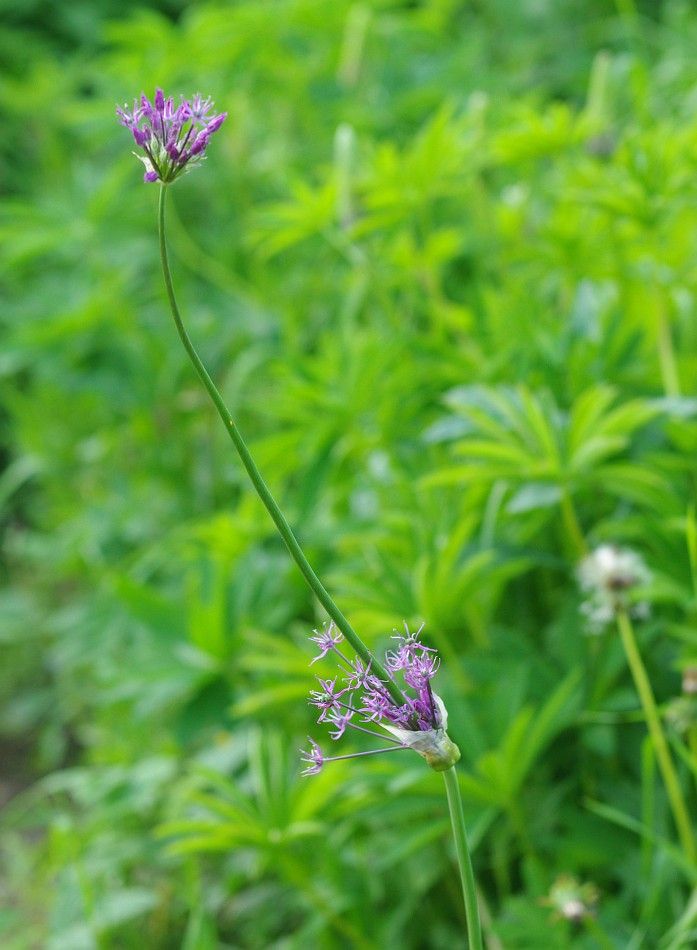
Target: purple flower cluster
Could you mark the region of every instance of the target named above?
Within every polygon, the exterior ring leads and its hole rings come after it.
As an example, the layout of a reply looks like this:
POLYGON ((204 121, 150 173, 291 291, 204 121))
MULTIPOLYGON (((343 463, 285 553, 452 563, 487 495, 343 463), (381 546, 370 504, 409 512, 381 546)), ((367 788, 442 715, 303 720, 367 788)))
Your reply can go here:
POLYGON ((116 109, 119 120, 132 134, 136 144, 145 154, 135 153, 145 166, 144 181, 150 182, 160 181, 164 183, 172 182, 188 168, 202 160, 210 138, 220 127, 226 118, 228 113, 213 114, 213 101, 209 98, 204 98, 197 94, 189 101, 183 99, 175 109, 173 97, 165 97, 162 89, 158 88, 155 95, 154 104, 143 94, 139 100, 135 100, 131 111, 126 107, 116 109))
MULTIPOLYGON (((354 755, 364 755, 415 747, 406 737, 411 733, 430 733, 444 729, 442 705, 432 692, 431 681, 440 666, 435 649, 424 646, 419 639, 422 628, 412 634, 405 623, 405 635, 396 635, 397 647, 385 653, 384 664, 392 689, 360 658, 349 659, 342 650, 343 637, 332 622, 327 627, 310 638, 321 650, 312 663, 332 653, 338 658, 340 673, 331 679, 317 677, 319 688, 310 692, 310 703, 320 711, 317 722, 331 725, 330 737, 336 741, 350 728, 391 741, 391 746, 354 755), (390 735, 385 736, 365 726, 369 724, 381 725, 390 735), (403 701, 397 702, 394 695, 395 690, 403 701), (398 674, 404 684, 399 685, 398 674)), ((352 755, 325 757, 318 744, 310 738, 310 752, 302 752, 306 767, 302 775, 318 774, 324 762, 353 757, 352 755)))

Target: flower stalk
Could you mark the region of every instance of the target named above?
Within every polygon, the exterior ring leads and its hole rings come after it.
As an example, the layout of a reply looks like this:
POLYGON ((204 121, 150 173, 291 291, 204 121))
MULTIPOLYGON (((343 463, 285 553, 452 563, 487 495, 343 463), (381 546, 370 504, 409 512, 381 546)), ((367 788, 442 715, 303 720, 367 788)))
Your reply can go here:
POLYGON ((469 950, 483 950, 482 934, 474 874, 467 839, 464 815, 456 769, 452 766, 442 772, 445 784, 448 803, 466 912, 469 946, 469 950))
POLYGON ((693 829, 662 725, 649 679, 641 657, 629 614, 622 606, 617 612, 617 623, 625 653, 643 709, 645 719, 655 752, 670 804, 681 845, 686 856, 693 863, 697 857, 693 829))
POLYGON ((172 316, 179 336, 188 356, 223 422, 256 491, 267 510, 293 558, 316 597, 357 654, 367 664, 372 662, 372 669, 383 680, 396 702, 400 701, 400 693, 392 684, 385 671, 367 648, 322 583, 307 560, 290 526, 258 469, 237 426, 227 408, 221 395, 202 362, 183 323, 175 295, 169 264, 165 232, 167 195, 168 189, 166 183, 161 183, 158 212, 159 245, 161 262, 166 290, 172 316))
POLYGON ((678 368, 674 345, 671 325, 665 300, 659 297, 658 306, 658 323, 657 338, 660 369, 665 395, 670 398, 676 398, 680 396, 680 386, 678 368))
POLYGON ((211 101, 198 96, 191 102, 184 102, 177 108, 158 88, 154 105, 144 97, 134 104, 133 111, 117 110, 121 122, 130 130, 137 145, 144 151, 145 181, 160 183, 158 214, 159 250, 166 292, 176 330, 188 356, 221 419, 249 477, 301 573, 332 621, 327 629, 312 638, 320 648, 319 659, 331 652, 338 656, 344 683, 318 678, 321 689, 311 692, 311 703, 321 710, 319 720, 335 727, 331 737, 338 740, 348 728, 382 738, 391 744, 384 748, 326 757, 317 743, 310 738, 310 751, 304 754, 306 776, 318 773, 325 762, 411 749, 421 755, 433 770, 443 772, 464 896, 470 949, 483 950, 477 898, 455 765, 461 753, 447 735, 447 710, 429 683, 440 665, 435 650, 418 642, 419 632, 396 637, 400 647, 385 654, 384 665, 367 648, 311 567, 291 527, 271 493, 223 399, 198 354, 183 323, 173 285, 166 240, 166 212, 168 185, 191 166, 201 161, 209 138, 225 120, 225 115, 210 117, 211 101), (356 659, 347 657, 339 646, 344 638, 353 649, 356 659), (384 728, 387 737, 353 720, 359 715, 362 722, 384 728), (405 687, 398 686, 396 674, 400 674, 405 687))

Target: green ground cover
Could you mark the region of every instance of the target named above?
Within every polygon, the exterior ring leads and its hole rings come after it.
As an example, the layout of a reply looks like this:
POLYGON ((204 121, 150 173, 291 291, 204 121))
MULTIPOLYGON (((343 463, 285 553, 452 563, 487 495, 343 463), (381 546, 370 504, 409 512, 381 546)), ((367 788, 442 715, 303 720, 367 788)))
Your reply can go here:
POLYGON ((464 922, 441 783, 416 757, 336 764, 302 780, 297 749, 320 732, 305 699, 312 684, 310 633, 323 619, 254 495, 176 340, 164 300, 155 241, 157 185, 147 185, 113 109, 143 91, 206 92, 229 114, 204 164, 172 189, 170 241, 175 282, 192 334, 312 561, 363 638, 380 649, 403 621, 419 625, 444 659, 437 683, 449 709, 489 948, 497 948, 693 947, 697 932, 697 867, 680 844, 636 691, 615 626, 590 635, 581 607, 576 565, 598 543, 619 543, 640 552, 652 575, 641 596, 651 610, 635 629, 691 816, 697 808, 697 708, 681 690, 681 672, 697 664, 697 321, 697 12, 690 3, 583 0, 373 0, 46 4, 0 3, 0 289, 0 749, 4 762, 0 784, 0 943, 9 948, 448 948, 464 945, 464 922), (596 914, 576 926, 551 906, 565 874, 598 890, 596 914))

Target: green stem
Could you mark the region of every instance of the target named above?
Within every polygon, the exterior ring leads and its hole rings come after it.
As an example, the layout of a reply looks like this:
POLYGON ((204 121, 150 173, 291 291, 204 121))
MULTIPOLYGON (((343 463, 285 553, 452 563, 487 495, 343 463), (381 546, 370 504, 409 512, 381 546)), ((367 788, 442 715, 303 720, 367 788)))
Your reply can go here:
POLYGON ((453 766, 443 772, 458 862, 465 905, 469 945, 469 950, 483 950, 483 946, 475 881, 467 840, 464 815, 456 770, 453 766))
POLYGON ((579 558, 583 558, 587 553, 587 547, 582 529, 578 520, 573 502, 567 489, 564 489, 560 500, 562 519, 566 535, 570 545, 575 555, 579 558))
POLYGON ((404 697, 384 669, 357 634, 321 582, 306 558, 289 524, 272 495, 253 459, 219 392, 198 355, 183 324, 174 291, 168 258, 165 234, 165 214, 167 185, 162 184, 160 190, 158 217, 160 255, 165 285, 172 315, 181 341, 193 365, 225 426, 256 491, 276 526, 290 553, 316 597, 357 654, 385 684, 396 703, 400 706, 404 704, 404 697))
POLYGON ((638 12, 635 0, 615 0, 615 5, 620 16, 630 22, 638 20, 638 12))
POLYGON ((694 862, 697 857, 692 827, 665 735, 662 728, 654 696, 638 647, 632 624, 626 610, 620 609, 617 615, 617 622, 627 660, 640 698, 646 722, 672 810, 681 845, 688 859, 694 862))
POLYGON ((536 890, 544 890, 545 870, 540 859, 537 854, 528 830, 528 825, 515 795, 508 805, 508 814, 510 823, 514 833, 517 837, 521 852, 524 858, 524 862, 532 883, 536 890))
MULTIPOLYGON (((688 745, 694 765, 697 767, 697 726, 692 725, 690 728, 688 734, 688 745)), ((693 771, 693 776, 697 784, 697 771, 693 771)))
POLYGON ((665 302, 659 298, 658 309, 658 333, 657 338, 660 369, 665 393, 667 397, 680 397, 680 387, 678 370, 669 318, 665 302))
POLYGON ((596 918, 592 915, 588 915, 584 918, 584 922, 587 932, 596 940, 598 945, 601 950, 615 950, 615 945, 601 926, 596 918))

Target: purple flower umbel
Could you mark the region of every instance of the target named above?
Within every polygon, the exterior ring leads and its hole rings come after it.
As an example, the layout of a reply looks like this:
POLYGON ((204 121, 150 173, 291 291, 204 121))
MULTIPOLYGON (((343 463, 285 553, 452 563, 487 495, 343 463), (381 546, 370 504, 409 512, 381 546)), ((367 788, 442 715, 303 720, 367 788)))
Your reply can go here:
POLYGON ((343 678, 344 687, 337 687, 337 676, 330 680, 317 677, 320 689, 311 691, 309 700, 320 712, 317 722, 327 722, 334 727, 330 737, 337 741, 348 728, 389 740, 388 747, 340 756, 324 756, 318 744, 312 738, 310 752, 302 755, 308 766, 302 775, 318 774, 325 762, 410 748, 418 752, 437 770, 448 768, 460 758, 459 751, 446 734, 447 714, 439 697, 433 693, 430 682, 438 670, 439 660, 435 649, 424 646, 419 639, 422 628, 411 634, 405 623, 405 636, 397 635, 398 647, 385 655, 385 667, 391 686, 370 670, 372 661, 366 665, 360 657, 349 659, 342 650, 343 639, 332 621, 326 629, 310 638, 321 650, 313 662, 332 653, 336 655, 343 678), (390 734, 386 737, 372 728, 366 728, 366 724, 381 726, 390 734), (404 701, 399 704, 394 698, 394 686, 404 701), (404 686, 398 684, 395 673, 400 673, 404 686))
POLYGON ((155 95, 154 104, 143 94, 139 100, 135 100, 131 112, 127 106, 116 110, 119 120, 132 134, 135 142, 144 154, 134 153, 145 165, 144 181, 170 183, 186 170, 203 159, 209 139, 220 128, 228 113, 212 114, 213 104, 210 98, 203 98, 198 94, 190 100, 182 100, 175 109, 173 97, 165 97, 162 89, 158 88, 155 95))

